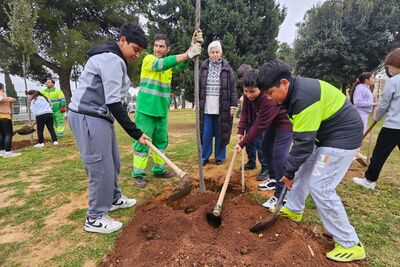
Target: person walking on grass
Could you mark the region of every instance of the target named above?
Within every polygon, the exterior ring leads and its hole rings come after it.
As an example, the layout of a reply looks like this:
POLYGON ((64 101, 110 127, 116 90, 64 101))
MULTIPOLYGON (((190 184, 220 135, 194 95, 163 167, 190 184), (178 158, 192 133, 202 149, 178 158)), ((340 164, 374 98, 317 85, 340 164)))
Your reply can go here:
POLYGON ((286 204, 280 209, 279 214, 297 222, 301 222, 307 196, 311 195, 324 227, 333 237, 336 243, 334 249, 326 253, 326 257, 334 261, 345 262, 364 259, 366 257, 365 250, 348 218, 340 198, 336 192, 336 188, 346 173, 361 143, 363 132, 363 125, 360 117, 351 103, 341 91, 328 83, 321 80, 299 77, 292 77, 290 67, 281 60, 273 60, 262 65, 257 80, 258 87, 267 94, 270 99, 284 106, 293 125, 293 145, 287 158, 281 182, 285 183, 289 191, 286 204))
MULTIPOLYGON (((201 54, 201 43, 203 39, 201 30, 196 30, 193 35, 192 43, 188 50, 184 53, 176 55, 166 56, 169 52, 171 48, 170 42, 167 36, 162 34, 157 34, 154 39, 153 50, 153 54, 146 55, 143 60, 140 78, 140 87, 137 99, 137 105, 135 115, 135 121, 139 128, 151 138, 154 146, 164 153, 168 145, 168 109, 170 101, 172 74, 187 67, 190 60, 201 54)), ((148 159, 149 148, 137 141, 134 141, 133 169, 132 174, 136 187, 143 188, 148 184, 145 178, 147 175, 146 170, 148 159)), ((155 178, 172 178, 174 174, 166 170, 166 165, 163 159, 153 152, 153 158, 154 164, 152 171, 155 178)))
POLYGON ((382 128, 379 133, 375 147, 373 151, 370 163, 364 177, 362 178, 356 177, 352 178, 355 183, 362 186, 367 189, 375 189, 381 171, 388 157, 396 146, 400 149, 400 48, 397 48, 388 54, 385 60, 385 65, 390 76, 390 79, 386 81, 382 94, 379 101, 375 116, 374 121, 379 121, 386 115, 385 121, 382 128))
POLYGON ((72 97, 69 107, 68 120, 72 131, 76 139, 82 161, 89 179, 89 205, 84 229, 89 232, 102 233, 110 233, 118 230, 122 227, 122 223, 113 219, 107 215, 108 212, 121 208, 133 207, 138 201, 123 196, 118 181, 118 177, 120 170, 120 158, 114 125, 114 119, 118 121, 127 134, 142 144, 151 139, 139 129, 130 119, 127 112, 124 108, 122 102, 127 95, 131 82, 127 73, 127 65, 129 61, 137 60, 147 45, 145 34, 140 26, 130 23, 126 23, 120 28, 118 42, 110 41, 103 44, 93 46, 88 53, 89 58, 79 79, 79 85, 72 97))
POLYGON ((66 111, 66 102, 65 97, 63 93, 60 89, 54 87, 55 83, 55 81, 51 79, 50 79, 46 81, 46 88, 45 88, 39 91, 52 103, 53 121, 53 123, 57 137, 63 137, 64 133, 64 114, 66 111))
POLYGON ((274 196, 261 205, 267 208, 271 208, 275 206, 283 187, 283 183, 279 181, 283 174, 284 166, 289 150, 292 139, 292 125, 288 119, 286 111, 283 107, 278 105, 273 101, 269 99, 266 93, 261 91, 257 86, 257 82, 258 70, 253 69, 246 72, 243 77, 244 102, 245 102, 240 119, 238 130, 237 139, 238 144, 234 148, 239 152, 249 142, 253 141, 263 135, 262 148, 267 164, 269 170, 270 178, 262 183, 258 186, 260 190, 275 190, 274 196), (243 135, 243 127, 245 123, 247 114, 255 114, 254 121, 251 126, 246 135, 243 135))
POLYGON ((35 117, 37 128, 38 144, 34 145, 35 148, 44 148, 44 127, 46 126, 51 136, 52 141, 55 146, 58 145, 58 141, 53 125, 53 116, 52 112, 51 105, 47 98, 40 93, 39 91, 35 90, 29 90, 27 93, 28 98, 31 102, 30 103, 30 109, 33 116, 35 117))
POLYGON ((4 86, 1 82, 0 84, 0 156, 5 158, 12 157, 16 157, 22 154, 18 152, 14 152, 11 150, 12 146, 13 129, 12 120, 12 104, 17 100, 11 97, 7 97, 5 93, 4 86))
MULTIPOLYGON (((256 163, 257 157, 259 161, 261 166, 261 170, 259 174, 256 178, 257 181, 266 181, 269 177, 269 172, 267 167, 267 163, 261 146, 264 135, 264 132, 253 141, 247 142, 245 146, 248 159, 247 163, 244 166, 244 170, 251 170, 256 168, 256 163)), ((239 99, 241 104, 240 119, 238 130, 238 134, 244 135, 247 133, 254 123, 256 116, 255 110, 252 109, 248 97, 246 97, 244 93, 239 99)), ((244 89, 243 82, 243 77, 248 71, 253 70, 251 66, 247 64, 242 64, 237 71, 237 75, 241 89, 240 90, 244 89)))
POLYGON ((215 137, 214 151, 216 164, 221 165, 226 158, 226 147, 229 143, 232 131, 233 117, 235 114, 238 103, 238 99, 235 76, 233 71, 228 62, 222 58, 222 47, 220 41, 212 41, 208 47, 208 53, 209 57, 201 64, 199 74, 199 102, 200 124, 202 147, 202 161, 204 167, 208 162, 213 150, 213 140, 215 137))

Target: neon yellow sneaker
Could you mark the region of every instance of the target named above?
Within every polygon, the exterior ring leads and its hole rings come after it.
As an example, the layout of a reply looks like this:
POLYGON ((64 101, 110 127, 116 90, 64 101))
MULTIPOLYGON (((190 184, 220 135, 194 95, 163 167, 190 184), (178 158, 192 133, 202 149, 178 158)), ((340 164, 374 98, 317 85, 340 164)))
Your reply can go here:
POLYGON ((302 214, 295 213, 291 211, 285 206, 283 206, 280 210, 278 214, 283 217, 286 217, 293 221, 297 222, 301 222, 302 218, 302 214))
POLYGON ((330 251, 326 254, 326 257, 331 260, 341 262, 350 262, 352 261, 365 259, 366 257, 365 249, 361 243, 350 248, 345 248, 340 245, 340 244, 336 243, 334 249, 330 251))

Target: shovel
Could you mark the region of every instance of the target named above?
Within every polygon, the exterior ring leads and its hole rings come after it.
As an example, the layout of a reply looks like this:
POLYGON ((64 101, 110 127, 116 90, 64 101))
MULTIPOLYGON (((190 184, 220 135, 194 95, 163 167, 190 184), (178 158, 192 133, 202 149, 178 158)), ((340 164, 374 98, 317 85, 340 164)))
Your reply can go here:
POLYGON ((146 140, 146 145, 155 153, 164 160, 169 167, 176 173, 181 180, 181 182, 178 186, 174 188, 173 192, 167 197, 167 201, 174 201, 183 197, 187 195, 191 192, 192 188, 192 183, 189 178, 187 173, 183 171, 170 160, 159 150, 153 145, 150 141, 146 140))
POLYGON ((14 131, 13 134, 13 136, 18 133, 20 135, 28 135, 36 131, 34 128, 35 124, 36 124, 36 120, 31 126, 27 125, 24 126, 19 129, 14 131))
MULTIPOLYGON (((367 161, 365 159, 366 157, 361 155, 360 153, 356 158, 356 161, 362 165, 364 166, 368 166, 367 161)), ((366 131, 363 136, 362 139, 362 140, 367 136, 377 123, 377 121, 374 121, 366 131)))
POLYGON ((280 195, 274 211, 274 212, 263 220, 251 227, 250 230, 253 233, 257 233, 267 228, 277 219, 279 211, 283 206, 283 200, 285 195, 287 191, 287 188, 285 184, 280 195))
POLYGON ((221 225, 222 219, 220 215, 222 208, 222 206, 227 189, 230 179, 236 158, 237 154, 237 150, 235 148, 234 152, 227 174, 225 178, 224 183, 222 188, 217 202, 213 211, 206 214, 207 220, 209 224, 217 228, 221 225))

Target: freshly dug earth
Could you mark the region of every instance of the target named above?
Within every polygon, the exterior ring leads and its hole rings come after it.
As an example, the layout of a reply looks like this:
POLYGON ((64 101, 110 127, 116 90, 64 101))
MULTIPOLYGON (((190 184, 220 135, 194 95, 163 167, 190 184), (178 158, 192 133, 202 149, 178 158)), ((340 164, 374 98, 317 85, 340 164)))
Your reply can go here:
POLYGON ((264 231, 261 235, 249 232, 249 228, 270 213, 257 204, 248 194, 240 195, 237 190, 228 189, 229 193, 226 197, 222 212, 222 225, 217 229, 209 225, 206 219, 206 213, 212 210, 218 197, 218 193, 213 192, 201 193, 194 191, 184 199, 171 203, 161 202, 154 200, 136 208, 136 217, 124 230, 122 235, 117 241, 114 251, 109 254, 101 266, 280 266, 357 266, 357 264, 340 264, 327 260, 323 254, 333 247, 333 241, 322 235, 315 233, 306 227, 283 218, 279 218, 270 228, 264 231))

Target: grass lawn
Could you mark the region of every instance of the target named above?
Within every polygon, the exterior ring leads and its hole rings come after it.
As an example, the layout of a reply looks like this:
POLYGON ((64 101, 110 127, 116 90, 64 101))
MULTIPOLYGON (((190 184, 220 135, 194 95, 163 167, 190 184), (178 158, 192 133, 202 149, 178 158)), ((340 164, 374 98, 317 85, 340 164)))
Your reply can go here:
MULTIPOLYGON (((29 147, 18 150, 24 154, 18 158, 0 159, 0 266, 92 266, 102 261, 106 254, 113 249, 114 243, 121 231, 109 235, 91 234, 84 232, 83 227, 87 203, 87 180, 71 131, 66 127, 66 136, 60 140, 60 147, 55 147, 49 142, 42 150, 29 147)), ((363 169, 357 163, 353 163, 351 170, 339 187, 339 192, 350 218, 366 248, 370 266, 399 266, 400 258, 400 202, 398 197, 400 190, 400 153, 397 149, 389 158, 382 172, 377 190, 368 191, 357 186, 350 180, 353 174, 363 175, 363 169)), ((170 112, 170 130, 168 156, 181 168, 195 176, 197 172, 195 166, 197 153, 195 137, 194 114, 192 110, 174 110, 170 112)), ((164 182, 153 182, 144 190, 136 190, 130 176, 132 160, 132 142, 130 137, 117 125, 117 133, 122 163, 120 182, 124 195, 136 197, 142 203, 163 190, 164 182)), ((312 227, 321 227, 313 202, 309 198, 303 221, 312 227)), ((126 209, 113 212, 112 217, 126 224, 135 217, 134 209, 126 209)), ((230 157, 236 132, 234 127, 231 144, 227 150, 230 157)), ((366 155, 367 141, 363 145, 362 152, 366 155)), ((17 136, 14 141, 26 139, 29 137, 17 136)), ((375 141, 378 130, 375 130, 375 141)))

